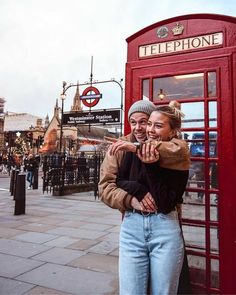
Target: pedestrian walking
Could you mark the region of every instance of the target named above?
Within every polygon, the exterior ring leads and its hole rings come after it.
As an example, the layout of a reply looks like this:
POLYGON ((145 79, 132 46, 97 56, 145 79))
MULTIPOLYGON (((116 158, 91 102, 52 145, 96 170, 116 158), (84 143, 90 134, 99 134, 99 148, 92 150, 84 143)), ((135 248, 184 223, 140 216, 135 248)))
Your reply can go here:
POLYGON ((29 154, 28 158, 25 161, 25 167, 27 172, 27 176, 26 179, 29 184, 28 187, 28 189, 32 189, 33 187, 34 175, 35 171, 37 168, 38 167, 37 162, 34 157, 33 154, 29 154))

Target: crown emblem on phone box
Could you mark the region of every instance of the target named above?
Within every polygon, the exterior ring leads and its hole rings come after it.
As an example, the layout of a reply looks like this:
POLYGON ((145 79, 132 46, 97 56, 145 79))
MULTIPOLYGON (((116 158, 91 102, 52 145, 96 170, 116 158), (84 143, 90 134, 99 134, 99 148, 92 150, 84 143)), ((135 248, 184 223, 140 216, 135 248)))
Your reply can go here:
POLYGON ((184 26, 178 23, 176 23, 176 26, 172 29, 173 35, 179 35, 183 33, 184 27, 184 26))

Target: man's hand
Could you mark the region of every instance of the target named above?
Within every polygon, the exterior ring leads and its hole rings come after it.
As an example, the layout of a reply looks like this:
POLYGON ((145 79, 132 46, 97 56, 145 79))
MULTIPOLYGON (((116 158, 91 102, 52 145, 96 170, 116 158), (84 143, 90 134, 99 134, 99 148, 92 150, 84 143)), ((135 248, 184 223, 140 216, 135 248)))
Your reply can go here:
POLYGON ((138 150, 137 154, 140 160, 145 163, 153 163, 158 161, 159 159, 159 154, 158 150, 157 150, 155 145, 154 145, 149 142, 147 142, 142 145, 142 149, 140 150, 138 150))
POLYGON ((134 197, 131 199, 131 205, 133 209, 139 210, 143 211, 144 209, 142 205, 137 199, 138 198, 134 197))
POLYGON ((119 151, 121 150, 126 151, 134 152, 136 151, 136 147, 133 143, 126 141, 119 140, 115 143, 114 143, 110 146, 108 151, 110 155, 114 155, 119 151))

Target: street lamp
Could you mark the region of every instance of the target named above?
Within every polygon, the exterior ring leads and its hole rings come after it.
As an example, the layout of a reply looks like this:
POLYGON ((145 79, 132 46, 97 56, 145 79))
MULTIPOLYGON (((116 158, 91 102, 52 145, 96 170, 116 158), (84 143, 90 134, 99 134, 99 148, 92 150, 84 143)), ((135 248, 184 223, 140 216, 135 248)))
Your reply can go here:
POLYGON ((160 89, 160 90, 157 96, 158 96, 159 99, 162 100, 166 98, 166 95, 164 91, 162 90, 164 89, 160 89))
POLYGON ((62 144, 63 128, 63 123, 64 107, 64 101, 66 98, 65 90, 66 82, 63 82, 63 91, 61 95, 60 96, 62 102, 61 111, 61 117, 60 132, 60 150, 61 154, 63 152, 62 148, 62 144))

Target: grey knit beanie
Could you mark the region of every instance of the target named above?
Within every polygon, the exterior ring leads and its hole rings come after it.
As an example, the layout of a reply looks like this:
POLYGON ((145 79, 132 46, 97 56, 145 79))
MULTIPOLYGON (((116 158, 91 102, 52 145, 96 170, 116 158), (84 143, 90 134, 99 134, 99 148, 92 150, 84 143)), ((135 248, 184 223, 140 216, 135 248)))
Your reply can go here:
POLYGON ((156 108, 154 104, 150 101, 146 100, 138 100, 140 101, 136 101, 133 105, 132 104, 128 112, 128 120, 132 114, 138 112, 144 113, 148 115, 150 115, 156 108))

